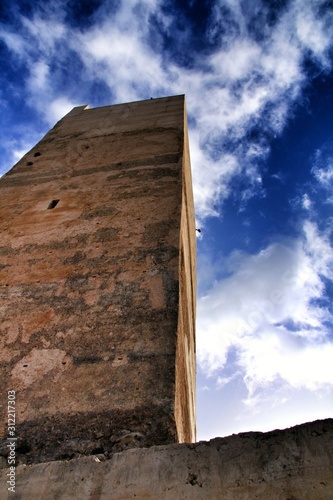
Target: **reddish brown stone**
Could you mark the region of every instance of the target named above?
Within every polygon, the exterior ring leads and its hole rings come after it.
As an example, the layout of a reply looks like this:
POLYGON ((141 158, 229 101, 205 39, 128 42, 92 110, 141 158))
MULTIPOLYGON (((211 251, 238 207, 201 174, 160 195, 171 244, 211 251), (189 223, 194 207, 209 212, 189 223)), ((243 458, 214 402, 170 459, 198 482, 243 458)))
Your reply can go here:
MULTIPOLYGON (((184 96, 172 97, 93 109, 75 108, 58 123, 0 182, 0 208, 1 382, 1 394, 15 389, 19 461, 28 463, 102 452, 111 453, 114 445, 110 437, 126 431, 126 446, 143 446, 195 440, 195 348, 194 329, 195 307, 195 229, 184 96)), ((6 407, 1 415, 4 438, 6 438, 6 407)))

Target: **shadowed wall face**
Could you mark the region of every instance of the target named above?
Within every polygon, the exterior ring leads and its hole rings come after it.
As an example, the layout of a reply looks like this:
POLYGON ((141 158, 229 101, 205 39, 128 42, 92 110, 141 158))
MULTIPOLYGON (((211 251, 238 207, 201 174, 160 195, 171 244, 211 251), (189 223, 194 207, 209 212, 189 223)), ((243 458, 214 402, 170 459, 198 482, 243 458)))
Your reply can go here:
MULTIPOLYGON (((184 96, 173 97, 92 109, 74 108, 0 181, 1 393, 16 390, 17 452, 21 463, 73 458, 81 454, 108 453, 126 448, 195 440, 195 230, 184 96)), ((6 439, 6 412, 1 417, 6 439)))

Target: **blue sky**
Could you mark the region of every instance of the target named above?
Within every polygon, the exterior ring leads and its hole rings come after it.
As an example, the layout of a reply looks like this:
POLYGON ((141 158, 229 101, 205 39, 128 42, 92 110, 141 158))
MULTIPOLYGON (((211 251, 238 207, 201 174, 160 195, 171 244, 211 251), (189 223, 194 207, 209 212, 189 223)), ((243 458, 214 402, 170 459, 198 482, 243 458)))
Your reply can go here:
POLYGON ((332 3, 324 0, 243 0, 187 1, 155 0, 81 1, 69 0, 39 1, 3 1, 0 6, 0 174, 4 173, 47 132, 51 126, 74 106, 88 104, 92 107, 176 94, 186 94, 197 224, 202 231, 198 236, 197 396, 198 404, 198 439, 204 439, 249 430, 267 430, 332 416, 333 412, 333 234, 333 101, 332 97, 333 15, 332 3))

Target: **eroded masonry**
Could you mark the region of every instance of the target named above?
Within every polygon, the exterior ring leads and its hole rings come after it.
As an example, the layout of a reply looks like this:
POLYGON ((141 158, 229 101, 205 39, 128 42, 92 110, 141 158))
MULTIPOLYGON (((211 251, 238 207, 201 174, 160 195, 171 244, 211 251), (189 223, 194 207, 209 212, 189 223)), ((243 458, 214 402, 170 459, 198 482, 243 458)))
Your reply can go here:
MULTIPOLYGON (((16 390, 16 408, 17 458, 21 464, 74 458, 83 455, 110 453, 130 447, 195 441, 195 234, 192 189, 184 95, 92 109, 85 107, 73 108, 0 182, 1 394, 16 390)), ((6 406, 1 415, 3 442, 6 442, 6 406)))

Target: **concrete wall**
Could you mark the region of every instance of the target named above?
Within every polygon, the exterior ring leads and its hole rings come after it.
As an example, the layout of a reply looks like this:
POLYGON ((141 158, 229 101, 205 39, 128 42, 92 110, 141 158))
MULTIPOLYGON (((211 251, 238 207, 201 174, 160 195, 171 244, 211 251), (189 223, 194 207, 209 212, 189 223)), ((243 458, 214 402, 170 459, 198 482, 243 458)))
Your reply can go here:
MULTIPOLYGON (((21 463, 73 458, 85 454, 119 451, 131 447, 195 440, 194 389, 195 378, 194 331, 195 301, 195 234, 184 96, 173 97, 92 109, 76 108, 60 121, 0 182, 0 212, 1 394, 9 390, 16 390, 17 454, 21 463), (186 269, 184 281, 179 283, 181 260, 186 269), (185 307, 190 320, 181 319, 180 312, 185 307), (176 395, 176 387, 183 390, 176 395)), ((6 407, 2 406, 1 419, 4 444, 6 439, 6 407)))
MULTIPOLYGON (((145 500, 149 499, 164 500, 190 499, 231 500, 331 500, 333 496, 333 419, 306 424, 282 431, 275 431, 267 433, 246 433, 199 443, 171 445, 131 450, 116 454, 109 460, 102 462, 96 457, 86 457, 66 462, 54 462, 18 467, 16 473, 16 492, 7 497, 18 499, 54 499, 69 500, 76 498, 87 500, 120 500, 128 499, 145 500)), ((7 498, 6 469, 1 474, 0 498, 7 498)))

